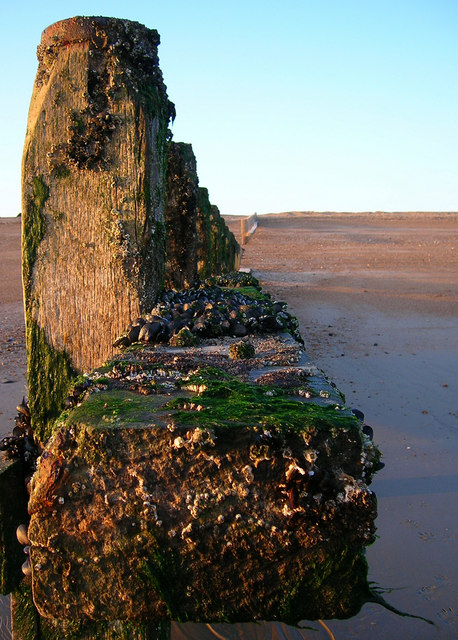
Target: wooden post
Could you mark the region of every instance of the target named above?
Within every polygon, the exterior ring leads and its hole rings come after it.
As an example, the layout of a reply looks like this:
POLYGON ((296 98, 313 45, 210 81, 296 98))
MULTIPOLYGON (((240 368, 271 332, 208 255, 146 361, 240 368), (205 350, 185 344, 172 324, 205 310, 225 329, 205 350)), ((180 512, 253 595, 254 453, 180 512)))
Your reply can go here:
POLYGON ((166 265, 165 282, 168 287, 181 289, 194 283, 197 276, 197 203, 198 181, 195 155, 190 144, 178 143, 171 141, 168 146, 167 185, 167 196, 165 210, 165 220, 167 236, 166 247, 166 265))
POLYGON ((241 244, 242 246, 246 244, 251 236, 255 231, 258 224, 257 213, 254 213, 253 215, 247 218, 243 218, 241 221, 241 244))
POLYGON ((163 279, 165 230, 163 216, 166 162, 166 138, 173 105, 168 101, 157 59, 158 33, 134 22, 100 17, 92 18, 78 17, 56 23, 44 30, 38 52, 39 65, 30 107, 23 159, 23 277, 27 336, 29 400, 35 432, 42 439, 48 435, 47 420, 59 414, 72 375, 98 366, 111 355, 113 341, 136 315, 151 310, 163 279))
POLYGON ((210 276, 237 270, 241 250, 234 236, 227 226, 217 206, 211 204, 207 187, 199 187, 197 205, 197 259, 198 275, 202 280, 210 276))

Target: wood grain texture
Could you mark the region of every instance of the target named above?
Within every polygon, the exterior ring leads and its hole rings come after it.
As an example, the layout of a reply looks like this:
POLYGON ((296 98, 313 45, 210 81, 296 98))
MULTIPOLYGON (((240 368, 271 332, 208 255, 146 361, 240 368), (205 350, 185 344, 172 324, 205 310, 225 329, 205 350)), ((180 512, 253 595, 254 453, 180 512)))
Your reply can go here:
MULTIPOLYGON (((100 364, 111 355, 113 341, 137 315, 152 308, 163 279, 165 239, 163 213, 165 192, 166 140, 171 105, 168 101, 157 61, 157 33, 130 21, 81 18, 60 23, 45 31, 38 54, 39 66, 30 108, 23 160, 23 267, 27 329, 35 326, 44 331, 50 348, 68 355, 72 368, 81 372, 100 364)), ((29 378, 39 374, 41 355, 29 351, 29 378)))

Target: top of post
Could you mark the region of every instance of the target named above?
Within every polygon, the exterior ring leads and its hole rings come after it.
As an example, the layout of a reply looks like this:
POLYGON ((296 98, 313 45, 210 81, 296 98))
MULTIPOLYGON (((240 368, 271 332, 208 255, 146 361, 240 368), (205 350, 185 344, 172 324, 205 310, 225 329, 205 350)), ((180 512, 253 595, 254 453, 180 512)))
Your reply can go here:
POLYGON ((140 38, 147 41, 156 48, 161 38, 156 30, 150 29, 139 23, 128 20, 99 16, 85 17, 81 15, 71 18, 59 21, 49 26, 42 32, 41 47, 45 48, 52 47, 62 47, 74 43, 91 42, 95 48, 104 48, 110 45, 120 44, 119 39, 137 42, 140 38))
POLYGON ((59 21, 47 27, 42 33, 41 42, 37 49, 37 56, 39 64, 35 85, 39 86, 48 80, 50 70, 62 50, 68 48, 80 48, 89 49, 91 56, 95 51, 109 56, 124 68, 129 68, 130 72, 125 79, 127 83, 131 82, 144 83, 153 80, 160 89, 162 96, 166 99, 166 90, 159 67, 158 52, 160 37, 156 30, 148 28, 140 23, 124 19, 99 16, 78 16, 59 21))

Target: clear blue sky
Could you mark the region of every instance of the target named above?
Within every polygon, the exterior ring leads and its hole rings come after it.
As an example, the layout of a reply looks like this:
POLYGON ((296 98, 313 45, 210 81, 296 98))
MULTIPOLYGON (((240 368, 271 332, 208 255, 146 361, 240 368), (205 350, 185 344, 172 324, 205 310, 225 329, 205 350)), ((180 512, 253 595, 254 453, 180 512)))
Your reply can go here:
POLYGON ((173 129, 174 140, 192 143, 197 159, 200 184, 209 188, 211 201, 225 214, 245 214, 300 210, 458 210, 458 0, 196 0, 24 1, 12 2, 2 1, 0 12, 0 39, 2 70, 1 123, 1 215, 16 215, 20 210, 20 166, 28 107, 37 66, 35 52, 43 29, 53 22, 76 15, 104 15, 132 19, 158 30, 161 36, 160 61, 169 97, 176 104, 177 116, 173 129))

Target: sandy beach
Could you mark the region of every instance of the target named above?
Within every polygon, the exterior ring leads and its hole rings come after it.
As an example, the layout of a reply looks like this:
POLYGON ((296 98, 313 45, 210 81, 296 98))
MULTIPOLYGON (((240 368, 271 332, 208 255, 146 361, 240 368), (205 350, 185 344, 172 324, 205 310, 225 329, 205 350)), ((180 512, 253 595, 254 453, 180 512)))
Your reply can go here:
MULTIPOLYGON (((249 267, 274 298, 285 300, 298 318, 308 353, 346 395, 348 405, 363 411, 384 454, 385 467, 376 477, 372 486, 379 499, 378 539, 367 551, 371 580, 383 588, 394 589, 385 598, 399 609, 431 619, 436 625, 398 616, 375 605, 366 605, 355 619, 327 623, 336 639, 364 638, 418 640, 450 639, 458 637, 457 601, 456 520, 458 487, 456 465, 458 446, 457 432, 458 330, 458 213, 349 214, 290 213, 260 216, 258 229, 245 247, 242 266, 249 267)), ((12 430, 15 408, 25 393, 25 346, 20 267, 20 219, 0 217, 0 435, 12 430)), ((6 600, 0 608, 0 640, 9 638, 6 600)), ((240 218, 225 218, 239 238, 240 218)))

